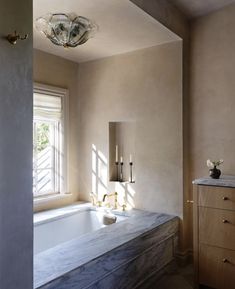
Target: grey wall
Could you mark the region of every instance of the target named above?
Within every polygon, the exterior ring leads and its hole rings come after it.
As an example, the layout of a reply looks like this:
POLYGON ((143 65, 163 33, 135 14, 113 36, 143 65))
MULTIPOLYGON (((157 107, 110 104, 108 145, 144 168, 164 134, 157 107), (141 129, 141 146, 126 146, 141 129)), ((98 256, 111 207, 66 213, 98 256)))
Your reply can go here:
POLYGON ((191 75, 190 98, 190 179, 208 175, 208 169, 206 165, 207 158, 216 159, 224 158, 224 163, 221 167, 223 173, 235 175, 235 164, 234 160, 235 148, 235 80, 235 35, 234 31, 235 23, 235 5, 231 5, 221 10, 203 17, 199 18, 192 22, 191 27, 191 75))
POLYGON ((0 83, 0 180, 0 289, 32 289, 32 273, 33 267, 32 254, 33 250, 32 225, 32 58, 32 1, 27 0, 23 1, 12 1, 2 0, 0 12, 0 83), (13 32, 16 29, 23 34, 29 32, 30 38, 26 41, 18 43, 15 47, 8 43, 4 38, 8 33, 13 32))
MULTIPOLYGON (((183 217, 183 161, 182 154, 183 150, 182 121, 182 42, 179 41, 105 59, 79 64, 78 91, 80 104, 79 117, 79 158, 80 185, 79 192, 82 199, 89 200, 89 194, 92 190, 92 145, 95 145, 97 154, 103 156, 108 161, 109 150, 108 125, 110 121, 135 122, 135 149, 134 156, 136 183, 129 186, 130 194, 136 207, 152 211, 172 213, 183 217)), ((97 167, 95 182, 99 182, 98 187, 99 195, 108 191, 116 190, 120 192, 121 188, 115 187, 115 184, 107 182, 108 177, 108 170, 107 165, 100 163, 97 167)))
POLYGON ((179 10, 173 5, 170 3, 173 1, 165 0, 129 0, 132 2, 165 26, 185 40, 185 44, 187 42, 189 34, 188 20, 186 16, 179 10))

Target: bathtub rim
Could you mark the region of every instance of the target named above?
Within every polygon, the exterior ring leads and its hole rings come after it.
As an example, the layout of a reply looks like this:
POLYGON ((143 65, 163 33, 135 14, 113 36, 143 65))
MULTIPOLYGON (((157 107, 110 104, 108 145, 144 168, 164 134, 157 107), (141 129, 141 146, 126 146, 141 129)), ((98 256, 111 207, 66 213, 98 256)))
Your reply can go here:
POLYGON ((113 210, 105 207, 96 207, 91 205, 93 204, 86 202, 76 202, 74 204, 55 209, 52 209, 34 213, 34 222, 33 220, 34 227, 53 221, 58 220, 62 218, 71 216, 80 212, 89 211, 99 211, 104 213, 109 212, 110 212, 115 215, 120 216, 127 217, 127 218, 131 216, 132 214, 128 211, 113 210))

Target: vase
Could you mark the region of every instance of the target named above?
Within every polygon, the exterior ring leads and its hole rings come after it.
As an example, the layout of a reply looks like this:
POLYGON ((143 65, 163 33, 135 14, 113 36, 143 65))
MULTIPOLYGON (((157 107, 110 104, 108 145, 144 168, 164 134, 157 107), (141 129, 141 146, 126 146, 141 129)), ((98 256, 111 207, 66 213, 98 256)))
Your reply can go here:
POLYGON ((210 174, 210 177, 214 179, 219 179, 221 174, 221 171, 220 170, 216 168, 216 166, 213 167, 215 168, 213 168, 209 170, 210 174))

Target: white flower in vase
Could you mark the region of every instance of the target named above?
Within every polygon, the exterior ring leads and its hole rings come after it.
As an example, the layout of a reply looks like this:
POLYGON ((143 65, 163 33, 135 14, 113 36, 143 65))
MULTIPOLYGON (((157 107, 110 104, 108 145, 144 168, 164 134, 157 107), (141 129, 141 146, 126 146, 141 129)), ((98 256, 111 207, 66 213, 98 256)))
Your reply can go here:
POLYGON ((208 159, 207 162, 207 166, 212 169, 208 170, 210 171, 210 177, 215 178, 213 179, 218 179, 220 177, 221 173, 221 171, 219 169, 215 168, 223 163, 223 160, 221 159, 217 161, 212 161, 208 159))
POLYGON ((218 161, 212 161, 208 159, 207 162, 207 166, 211 168, 221 165, 224 161, 221 159, 218 161))

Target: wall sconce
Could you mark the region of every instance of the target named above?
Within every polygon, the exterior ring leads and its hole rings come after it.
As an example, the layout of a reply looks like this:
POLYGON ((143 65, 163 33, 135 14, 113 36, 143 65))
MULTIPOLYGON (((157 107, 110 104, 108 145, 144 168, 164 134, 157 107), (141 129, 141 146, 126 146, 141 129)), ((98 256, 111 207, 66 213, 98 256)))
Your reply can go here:
POLYGON ((28 34, 23 35, 25 36, 20 36, 20 34, 17 34, 16 30, 14 34, 8 34, 8 36, 6 37, 9 42, 13 45, 15 45, 17 42, 17 40, 26 40, 28 38, 28 34))

